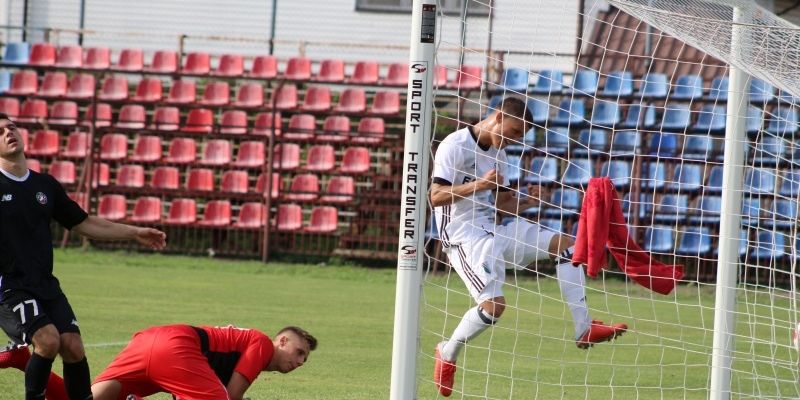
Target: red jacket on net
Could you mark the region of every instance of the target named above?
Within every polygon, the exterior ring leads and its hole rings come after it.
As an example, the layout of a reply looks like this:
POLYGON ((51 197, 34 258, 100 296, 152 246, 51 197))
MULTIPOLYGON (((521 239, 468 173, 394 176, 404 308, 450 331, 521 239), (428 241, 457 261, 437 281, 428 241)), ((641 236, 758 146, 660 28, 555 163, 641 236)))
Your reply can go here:
POLYGON ((607 266, 606 245, 625 275, 639 284, 661 294, 667 294, 671 292, 678 281, 684 277, 683 267, 678 265, 667 265, 653 259, 650 254, 639 247, 635 240, 630 238, 617 193, 608 177, 591 178, 583 201, 573 258, 574 265, 587 264, 587 276, 596 277, 599 271, 607 266))

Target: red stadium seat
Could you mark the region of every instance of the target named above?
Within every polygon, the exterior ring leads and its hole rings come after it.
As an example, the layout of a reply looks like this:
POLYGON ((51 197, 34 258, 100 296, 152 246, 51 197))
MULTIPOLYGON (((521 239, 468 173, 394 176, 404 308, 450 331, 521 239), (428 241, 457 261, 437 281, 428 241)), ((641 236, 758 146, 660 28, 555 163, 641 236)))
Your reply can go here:
POLYGON ((41 172, 41 165, 40 161, 36 160, 37 159, 26 158, 26 165, 28 169, 33 171, 36 172, 41 172))
POLYGON ((328 116, 324 121, 321 133, 316 136, 316 140, 327 142, 336 142, 338 143, 348 141, 350 137, 351 125, 349 117, 345 116, 328 116))
POLYGON ((129 90, 127 78, 120 76, 110 76, 104 80, 100 93, 98 93, 97 98, 104 101, 119 101, 126 100, 129 94, 129 90))
POLYGON ((32 95, 36 93, 38 89, 38 77, 36 71, 30 70, 17 70, 12 76, 10 88, 6 92, 6 94, 18 96, 23 96, 32 95))
POLYGON ((67 126, 71 126, 77 124, 78 118, 78 107, 76 103, 72 101, 59 101, 52 104, 48 119, 48 124, 52 125, 67 126))
POLYGON ((240 143, 237 153, 236 160, 231 164, 236 167, 254 168, 263 166, 265 159, 264 155, 265 151, 264 143, 260 141, 244 141, 240 143))
POLYGON ((175 80, 169 90, 169 93, 165 102, 172 104, 190 104, 195 102, 196 96, 196 86, 194 81, 182 80, 175 80))
POLYGON ((260 228, 266 225, 267 214, 265 204, 254 202, 246 202, 240 207, 238 216, 234 226, 238 228, 260 228))
POLYGON ((315 145, 310 147, 307 153, 307 159, 305 169, 309 171, 318 172, 318 173, 332 171, 335 165, 335 155, 334 148, 330 145, 315 145))
POLYGON ((76 180, 76 171, 75 164, 71 161, 53 161, 50 165, 47 172, 63 185, 67 185, 74 184, 76 180))
POLYGON ((276 227, 278 231, 296 231, 302 229, 302 210, 300 206, 296 204, 280 204, 277 209, 276 222, 276 227))
POLYGON ((298 100, 297 87, 292 84, 285 84, 287 85, 280 86, 273 90, 268 106, 277 110, 293 110, 297 108, 298 100))
POLYGON ((188 224, 192 224, 196 222, 196 204, 194 199, 187 199, 183 198, 181 199, 174 199, 170 205, 168 215, 165 221, 168 224, 184 225, 188 224))
POLYGON ((90 126, 94 123, 97 128, 111 126, 112 116, 112 109, 110 105, 105 103, 99 103, 95 106, 91 105, 87 108, 83 118, 82 123, 90 126))
POLYGON ((37 156, 53 156, 57 155, 59 151, 60 141, 59 132, 52 130, 38 130, 33 133, 30 146, 26 151, 26 155, 37 156))
POLYGON ((366 110, 366 95, 363 88, 348 88, 341 92, 338 104, 333 111, 337 113, 353 114, 362 113, 366 110))
POLYGON ((312 209, 310 217, 309 224, 306 228, 306 232, 323 234, 336 232, 338 228, 338 213, 336 207, 326 206, 317 206, 312 209))
POLYGON ((157 107, 154 112, 151 127, 153 129, 164 131, 174 131, 178 130, 180 122, 180 113, 178 107, 157 107))
POLYGON ((190 138, 174 138, 170 143, 168 151, 168 155, 163 160, 168 163, 183 164, 194 162, 196 157, 196 142, 190 138))
POLYGON ((373 85, 378 83, 379 75, 379 66, 377 61, 360 61, 355 64, 353 72, 348 82, 356 84, 369 85, 373 85))
POLYGON ((320 198, 320 202, 333 203, 346 203, 353 200, 355 193, 355 187, 354 178, 347 176, 335 176, 329 180, 325 191, 320 198))
POLYGON ((75 45, 66 45, 68 46, 63 46, 58 49, 55 65, 58 67, 71 68, 80 68, 83 64, 83 50, 81 46, 75 45))
POLYGON ((205 85, 203 96, 198 104, 210 106, 223 106, 228 104, 230 100, 230 88, 228 83, 223 81, 212 81, 205 85))
POLYGON ((272 55, 256 56, 253 61, 252 67, 248 75, 256 78, 271 79, 277 77, 277 59, 272 55))
POLYGON ((369 144, 376 144, 383 141, 385 133, 385 121, 381 118, 362 118, 358 127, 357 135, 352 138, 352 143, 369 144))
POLYGON ((180 128, 181 132, 194 133, 209 133, 212 131, 214 123, 213 118, 213 112, 208 109, 201 108, 199 109, 192 109, 188 112, 185 125, 180 128))
POLYGON ((340 59, 327 59, 321 61, 319 72, 314 78, 314 80, 321 82, 339 83, 343 82, 345 77, 344 72, 344 62, 340 59))
POLYGON ((142 105, 134 104, 126 104, 120 109, 117 122, 113 125, 117 128, 122 129, 142 129, 145 127, 146 119, 145 109, 142 105))
POLYGON ((162 146, 161 137, 157 136, 141 135, 135 139, 133 154, 129 157, 131 161, 142 162, 155 162, 160 160, 162 156, 162 146))
POLYGON ((131 221, 137 223, 156 223, 160 222, 162 215, 162 206, 161 199, 157 197, 148 196, 138 197, 135 203, 131 217, 131 221))
POLYGON ((244 69, 243 56, 239 54, 224 54, 220 57, 218 66, 213 73, 216 75, 228 77, 238 77, 243 75, 244 69))
POLYGON ((130 99, 135 102, 150 103, 161 101, 163 94, 162 79, 154 78, 144 78, 138 83, 135 95, 130 99))
POLYGON ((202 52, 188 52, 186 56, 185 62, 183 67, 181 73, 185 74, 202 75, 207 75, 210 71, 210 57, 208 53, 202 52))
POLYGON ((316 130, 316 120, 314 115, 308 114, 295 114, 290 118, 287 129, 283 134, 283 137, 288 140, 308 140, 313 138, 316 130))
POLYGON ((25 149, 28 149, 29 145, 29 133, 27 129, 18 127, 18 131, 22 139, 25 149))
POLYGON ((313 174, 299 174, 293 178, 289 189, 285 194, 285 199, 292 201, 313 201, 318 197, 319 191, 319 179, 317 175, 313 174))
POLYGON ((48 115, 47 101, 40 99, 29 99, 22 102, 21 109, 16 121, 23 123, 43 123, 48 115))
POLYGON ((5 97, 0 99, 0 112, 4 113, 14 120, 19 116, 20 108, 20 104, 18 99, 9 97, 5 97))
POLYGON ((139 165, 122 165, 117 172, 117 180, 116 184, 121 187, 140 188, 144 187, 145 179, 145 174, 143 166, 139 165))
POLYGON ((92 187, 105 186, 109 185, 110 177, 110 168, 108 164, 104 163, 94 163, 93 166, 92 187))
POLYGON ((246 83, 241 85, 238 89, 236 101, 235 101, 233 106, 247 108, 263 106, 264 100, 264 91, 263 86, 259 83, 246 83))
POLYGON ((282 117, 280 112, 264 112, 256 115, 256 116, 251 134, 255 135, 268 136, 274 133, 277 136, 281 136, 281 121, 282 117))
POLYGON ((107 47, 92 47, 86 49, 83 62, 83 68, 97 70, 106 69, 110 67, 110 49, 107 47))
POLYGON ((310 59, 303 57, 292 57, 287 62, 286 69, 284 75, 285 79, 301 81, 309 80, 311 76, 311 63, 310 59))
POLYGON ((381 80, 381 84, 391 86, 405 87, 408 85, 409 77, 409 65, 406 63, 393 63, 388 66, 387 75, 385 79, 381 80))
POLYGON ((292 143, 280 143, 274 147, 273 158, 273 169, 280 170, 293 170, 299 168, 300 152, 299 145, 292 143))
POLYGON ((124 71, 132 71, 130 72, 142 71, 144 63, 143 50, 141 49, 124 49, 120 52, 117 64, 113 68, 124 71))
POLYGON ((117 221, 125 219, 127 208, 125 196, 118 194, 106 194, 99 197, 98 212, 98 216, 111 221, 117 221))
POLYGON ((227 110, 222 114, 219 130, 221 134, 231 134, 238 135, 247 133, 247 113, 241 110, 227 110))
POLYGON ((124 160, 127 156, 127 139, 126 135, 119 133, 107 133, 101 137, 100 144, 100 160, 124 160))
POLYGON ((90 148, 89 137, 87 132, 76 131, 69 134, 66 147, 61 153, 61 157, 74 158, 83 158, 88 156, 90 148))
POLYGON ((197 168, 189 170, 185 186, 187 190, 206 191, 214 191, 214 173, 211 169, 201 168, 197 168))
POLYGON ((444 88, 448 83, 448 70, 446 66, 442 65, 436 65, 435 69, 434 84, 433 82, 435 88, 444 88))
POLYGON ((239 193, 248 193, 248 175, 247 171, 231 170, 233 171, 227 171, 223 174, 220 188, 222 192, 239 193))
POLYGON ((303 103, 300 108, 301 111, 316 112, 325 112, 331 109, 331 92, 329 87, 323 86, 310 86, 306 91, 303 103))
POLYGON ((481 88, 482 82, 482 67, 471 65, 462 65, 457 74, 456 79, 453 83, 452 88, 462 90, 476 90, 481 88))
POLYGON ((42 81, 42 85, 39 87, 38 96, 43 97, 49 97, 53 98, 65 96, 67 89, 67 77, 64 72, 52 71, 46 73, 42 81))
POLYGON ((179 170, 175 167, 167 167, 163 166, 161 167, 157 167, 153 172, 151 179, 151 186, 156 189, 161 189, 174 190, 179 188, 179 170))
POLYGON ((223 139, 213 139, 215 140, 210 140, 205 143, 204 151, 199 163, 203 165, 214 166, 220 166, 227 165, 231 160, 231 153, 232 153, 230 141, 223 139))
MULTIPOLYGON (((282 185, 282 181, 281 177, 279 173, 272 173, 271 179, 271 183, 270 198, 277 198, 279 194, 280 189, 282 185)), ((257 193, 266 194, 267 182, 267 177, 268 177, 266 173, 263 173, 258 176, 255 189, 257 193)))
POLYGON ((70 99, 81 100, 91 99, 94 95, 96 83, 95 77, 93 75, 80 73, 74 75, 70 78, 65 96, 70 99))
POLYGON ((348 147, 345 151, 343 155, 340 171, 347 174, 360 174, 368 172, 370 167, 370 157, 369 150, 364 147, 348 147))
POLYGON ((145 69, 148 71, 162 73, 176 73, 178 66, 178 57, 176 51, 160 50, 154 53, 151 64, 145 69))
POLYGON ((371 114, 385 116, 400 116, 400 93, 396 91, 382 91, 380 92, 376 92, 369 112, 371 114))
POLYGON ((211 227, 223 227, 231 224, 231 203, 227 200, 214 200, 206 203, 204 209, 203 219, 197 222, 199 225, 211 227))
POLYGON ((34 43, 31 47, 28 64, 36 66, 54 66, 56 58, 56 49, 51 43, 34 43))

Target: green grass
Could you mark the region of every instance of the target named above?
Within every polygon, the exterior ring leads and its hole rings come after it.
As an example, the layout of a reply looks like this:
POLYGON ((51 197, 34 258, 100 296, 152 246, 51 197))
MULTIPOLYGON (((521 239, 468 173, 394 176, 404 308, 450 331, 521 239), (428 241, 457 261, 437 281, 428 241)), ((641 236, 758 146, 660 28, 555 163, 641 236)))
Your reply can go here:
MULTIPOLYGON (((263 373, 246 394, 253 399, 373 399, 389 397, 395 276, 393 268, 377 269, 336 265, 267 264, 200 258, 93 251, 56 250, 56 273, 79 318, 93 375, 99 374, 134 332, 147 326, 171 323, 230 324, 261 329, 269 335, 289 323, 307 328, 321 343, 304 367, 286 375, 263 373)), ((632 331, 616 341, 584 352, 575 348, 569 315, 553 279, 512 278, 506 291, 509 307, 499 324, 471 343, 459 361, 456 398, 535 399, 707 399, 713 319, 713 287, 680 287, 674 296, 658 296, 616 280, 590 281, 589 302, 594 317, 610 322, 628 322, 632 331)), ((739 339, 736 348, 743 360, 735 362, 734 390, 762 397, 799 397, 793 352, 788 351, 789 329, 788 300, 751 292, 746 302, 761 318, 748 320, 740 315, 737 333, 757 337, 759 341, 739 339), (743 361, 757 354, 762 362, 743 361), (750 380, 754 374, 765 379, 750 380)), ((430 376, 432 369, 431 349, 441 336, 450 334, 465 310, 472 306, 457 275, 426 276, 422 314, 422 351, 419 355, 419 399, 437 398, 430 376)), ((21 372, 0 372, 0 398, 23 398, 21 372)))

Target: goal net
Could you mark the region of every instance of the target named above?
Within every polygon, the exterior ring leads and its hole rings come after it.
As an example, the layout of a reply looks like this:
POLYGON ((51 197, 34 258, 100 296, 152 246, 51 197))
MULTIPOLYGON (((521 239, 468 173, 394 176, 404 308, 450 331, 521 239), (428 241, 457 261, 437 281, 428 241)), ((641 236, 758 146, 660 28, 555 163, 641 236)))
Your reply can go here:
MULTIPOLYGON (((800 247, 797 216, 800 187, 800 147, 794 139, 798 126, 800 28, 747 0, 620 0, 587 2, 583 10, 573 1, 466 1, 466 15, 437 14, 435 96, 430 147, 431 175, 436 178, 443 143, 453 151, 447 135, 471 126, 474 142, 462 141, 456 146, 460 159, 488 157, 481 147, 481 121, 501 110, 503 98, 523 99, 531 113, 533 128, 492 158, 506 180, 499 191, 452 195, 452 204, 470 204, 474 210, 457 216, 449 213, 454 206, 438 214, 430 202, 420 311, 416 381, 418 398, 441 397, 434 379, 435 349, 457 336, 470 310, 477 306, 474 284, 483 277, 499 279, 497 273, 481 275, 486 265, 470 266, 474 260, 489 260, 488 266, 505 263, 504 313, 463 343, 456 352, 440 347, 456 360, 451 399, 694 399, 717 398, 755 399, 799 397, 798 348, 791 338, 798 321, 795 284, 800 247), (592 268, 595 278, 586 277, 583 290, 587 316, 610 327, 626 324, 627 330, 582 350, 578 345, 587 340, 581 313, 557 265, 570 255, 541 248, 529 265, 521 265, 505 248, 529 251, 537 237, 508 231, 518 218, 573 241, 602 242, 604 269, 592 268), (648 273, 677 264, 685 272, 667 294, 656 292, 631 270, 636 255, 651 260, 643 266, 648 273), (528 205, 530 184, 541 187, 541 203, 485 224, 486 207, 494 217, 502 193, 512 193, 520 204, 528 205), (587 193, 601 185, 620 207, 623 220, 587 215, 587 193), (644 254, 624 241, 592 236, 604 224, 619 235, 621 225, 644 254), (494 246, 455 235, 453 229, 481 230, 496 238, 494 246), (610 177, 610 188, 591 178, 610 177), (581 223, 595 226, 578 234, 581 223)), ((482 180, 481 166, 455 163, 447 166, 466 179, 450 185, 482 180)))

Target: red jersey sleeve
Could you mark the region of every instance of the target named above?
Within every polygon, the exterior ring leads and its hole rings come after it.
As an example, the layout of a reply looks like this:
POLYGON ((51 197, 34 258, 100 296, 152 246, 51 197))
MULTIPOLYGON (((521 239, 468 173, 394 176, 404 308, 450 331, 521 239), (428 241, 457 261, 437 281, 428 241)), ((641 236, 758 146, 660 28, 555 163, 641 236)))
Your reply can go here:
POLYGON ((274 347, 270 338, 266 335, 257 330, 228 326, 224 327, 202 327, 209 333, 209 349, 214 352, 236 354, 239 358, 233 371, 241 373, 251 384, 272 359, 274 352, 274 347))

